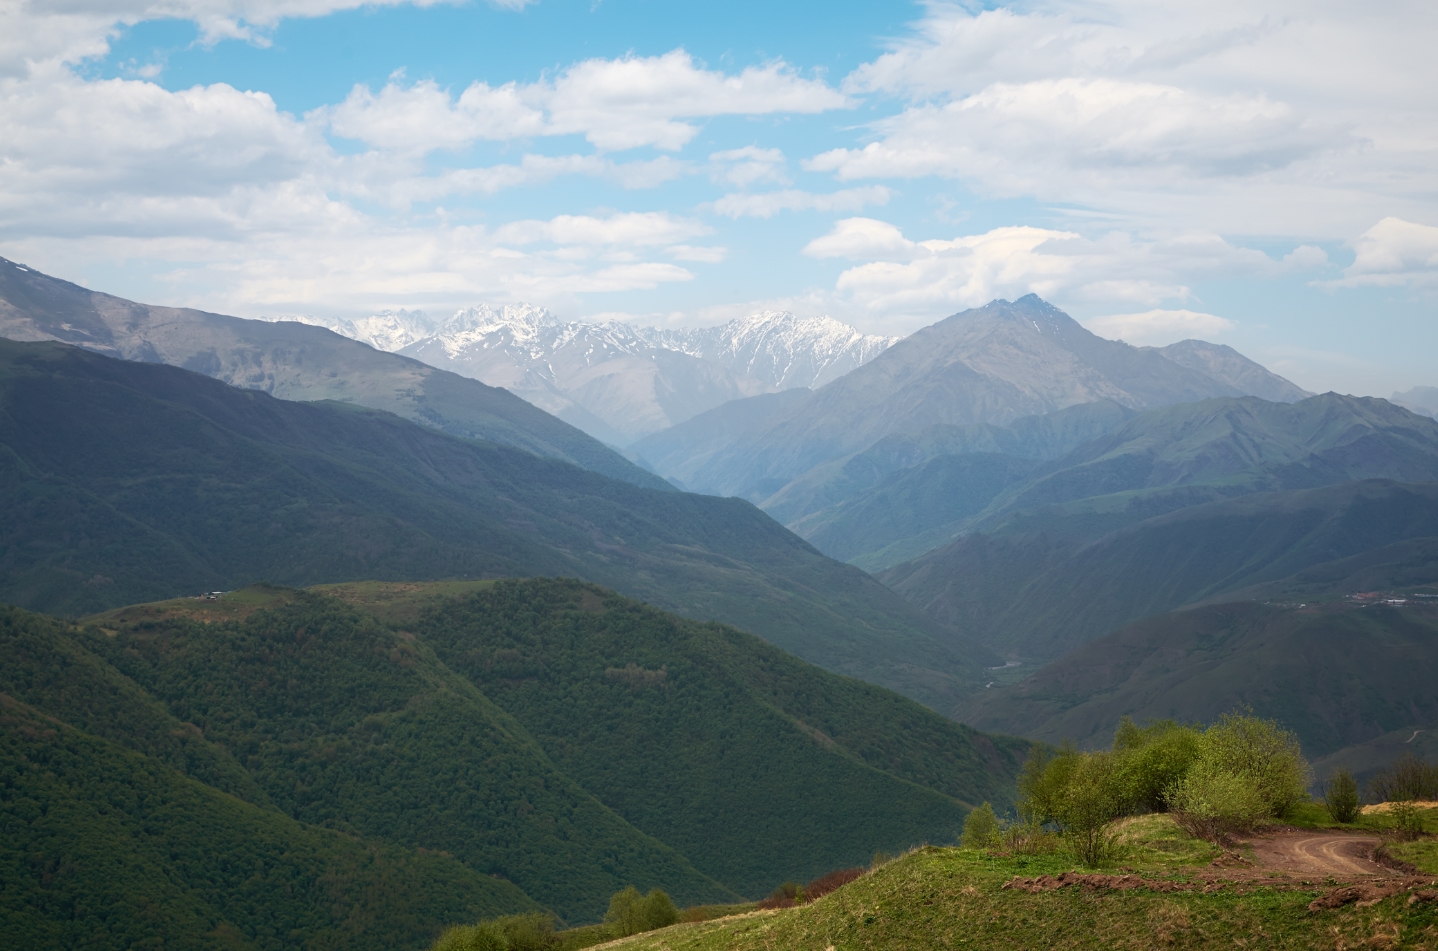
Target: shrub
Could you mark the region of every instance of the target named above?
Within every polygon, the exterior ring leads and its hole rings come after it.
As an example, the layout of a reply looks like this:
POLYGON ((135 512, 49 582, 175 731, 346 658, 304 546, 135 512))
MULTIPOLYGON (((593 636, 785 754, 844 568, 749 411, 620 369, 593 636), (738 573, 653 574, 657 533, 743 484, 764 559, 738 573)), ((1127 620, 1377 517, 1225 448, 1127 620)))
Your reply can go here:
POLYGON ((431 951, 510 951, 510 945, 502 930, 494 922, 486 922, 476 925, 457 925, 446 928, 433 945, 431 951))
POLYGON ((1057 813, 1070 777, 1079 760, 1079 754, 1070 741, 1066 741, 1057 751, 1035 744, 1018 778, 1018 809, 1020 820, 1027 824, 1040 825, 1057 820, 1057 813))
POLYGON ((864 870, 860 868, 850 868, 831 872, 811 882, 802 889, 806 901, 812 902, 863 876, 864 870))
POLYGON ((1225 836, 1250 830, 1269 814, 1269 806, 1251 777, 1232 772, 1211 761, 1200 761, 1170 791, 1167 803, 1176 823, 1191 835, 1215 842, 1225 836))
POLYGON ((1113 753, 1087 753, 1073 755, 1071 767, 1066 770, 1065 783, 1051 805, 1052 817, 1062 827, 1066 844, 1076 859, 1088 866, 1097 866, 1113 855, 1116 845, 1110 826, 1126 811, 1126 804, 1113 753))
POLYGON ((1001 833, 1001 846, 1005 851, 1018 855, 1048 854, 1058 850, 1061 844, 1059 836, 1042 826, 1031 822, 1020 822, 1008 825, 1001 833))
POLYGON ((1397 802, 1438 799, 1438 764, 1427 764, 1410 752, 1402 755, 1386 769, 1375 775, 1369 782, 1370 796, 1380 802, 1397 802))
POLYGON ((1351 823, 1358 817, 1360 805, 1360 799, 1356 782, 1350 771, 1345 767, 1341 767, 1333 773, 1324 785, 1324 800, 1331 818, 1339 823, 1351 823))
POLYGON ((1423 834, 1423 815, 1413 801, 1403 800, 1393 802, 1387 815, 1389 831, 1399 840, 1415 840, 1423 834))
POLYGON ((1183 778, 1199 756, 1202 744, 1202 734, 1197 728, 1181 725, 1172 720, 1151 721, 1140 728, 1128 717, 1123 717, 1116 732, 1113 749, 1118 759, 1119 780, 1130 809, 1137 811, 1160 812, 1167 808, 1167 791, 1183 778))
POLYGON ((626 937, 674 924, 678 919, 678 912, 667 894, 659 889, 652 889, 647 896, 642 894, 632 885, 612 897, 604 922, 617 937, 626 937))
POLYGON ((558 939, 554 932, 554 923, 551 915, 544 912, 534 912, 497 919, 491 923, 498 927, 507 941, 510 951, 546 951, 558 945, 558 939))
POLYGON ((1002 827, 989 802, 985 801, 978 807, 970 811, 965 820, 962 836, 962 843, 965 848, 976 849, 983 849, 995 847, 1000 843, 1002 827))
POLYGON ((758 907, 762 909, 789 908, 804 902, 806 898, 804 890, 795 882, 785 882, 774 890, 769 896, 758 903, 758 907))
POLYGON ((678 911, 669 896, 662 890, 656 888, 651 890, 645 897, 643 903, 643 912, 644 920, 647 926, 645 930, 653 930, 671 925, 678 921, 678 911))
MULTIPOLYGON (((1292 806, 1305 799, 1309 773, 1307 762, 1303 757, 1296 737, 1273 721, 1242 714, 1226 714, 1203 733, 1198 763, 1192 768, 1204 767, 1208 783, 1219 782, 1212 778, 1222 773, 1244 778, 1262 802, 1266 815, 1275 818, 1283 817, 1292 806)), ((1231 786, 1230 792, 1237 794, 1239 786, 1231 786)))

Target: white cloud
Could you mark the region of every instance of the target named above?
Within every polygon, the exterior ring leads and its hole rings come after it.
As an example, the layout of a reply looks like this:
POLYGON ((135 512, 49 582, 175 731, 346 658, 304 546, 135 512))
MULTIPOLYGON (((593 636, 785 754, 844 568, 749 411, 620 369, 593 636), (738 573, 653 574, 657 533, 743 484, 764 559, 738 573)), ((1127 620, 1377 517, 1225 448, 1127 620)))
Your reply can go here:
POLYGON ((1344 270, 1342 280, 1329 282, 1330 286, 1363 286, 1438 285, 1438 228, 1406 221, 1396 217, 1386 217, 1363 233, 1355 243, 1355 262, 1344 270))
POLYGON ((788 184, 789 180, 785 173, 785 157, 781 150, 748 146, 741 148, 714 152, 708 157, 715 166, 715 180, 724 181, 742 188, 759 183, 788 184))
POLYGON ((618 245, 645 247, 668 245, 711 233, 712 229, 697 220, 681 218, 665 213, 617 213, 605 218, 583 216, 561 215, 547 221, 529 220, 509 223, 496 230, 496 238, 502 242, 521 245, 545 241, 566 245, 618 245))
POLYGON ((806 164, 846 180, 937 176, 960 180, 981 196, 1025 196, 1107 216, 1127 227, 1198 228, 1230 234, 1344 239, 1396 207, 1412 218, 1438 214, 1438 131, 1426 92, 1438 79, 1431 48, 1438 37, 1438 6, 1407 2, 1384 5, 1315 4, 1289 0, 1150 3, 1143 0, 1101 0, 984 10, 936 0, 890 51, 853 71, 840 86, 849 94, 898 96, 908 100, 901 112, 870 124, 871 141, 829 150, 806 164))
POLYGON ((853 212, 867 205, 883 205, 888 203, 891 191, 882 185, 841 190, 830 193, 814 193, 797 190, 786 190, 763 193, 735 193, 724 196, 708 206, 714 213, 732 218, 747 217, 769 218, 783 211, 853 212))
POLYGON ((391 80, 377 95, 364 85, 356 85, 344 101, 331 109, 317 111, 314 118, 327 122, 332 132, 340 137, 359 140, 377 148, 422 154, 438 148, 462 148, 480 139, 501 140, 543 135, 546 127, 543 111, 525 102, 515 82, 495 88, 476 81, 455 99, 429 79, 405 87, 391 80))
MULTIPOLYGON (((510 83, 496 88, 476 81, 456 97, 428 79, 405 86, 397 76, 376 94, 363 84, 355 87, 341 105, 313 113, 337 135, 359 140, 378 148, 421 153, 442 148, 461 148, 481 139, 502 140, 540 136, 580 134, 599 149, 613 151, 649 146, 671 151, 681 149, 699 130, 689 119, 728 115, 759 115, 820 112, 848 106, 850 100, 820 81, 802 78, 782 62, 744 69, 737 76, 703 69, 681 48, 660 56, 584 60, 564 70, 556 78, 529 84, 510 83)), ((749 162, 773 165, 769 150, 756 150, 749 162)))
POLYGON ((850 106, 848 98, 820 81, 804 79, 782 61, 745 69, 735 76, 699 68, 685 50, 678 49, 657 57, 628 57, 617 60, 591 59, 570 67, 540 93, 548 110, 553 134, 580 133, 602 150, 620 150, 645 145, 675 151, 690 141, 699 129, 682 119, 729 115, 767 115, 779 113, 817 113, 850 106))
POLYGON ((1136 178, 1154 185, 1176 177, 1191 179, 1252 175, 1280 168, 1344 141, 1344 136, 1298 115, 1290 106, 1258 96, 1204 96, 1172 86, 1110 79, 1062 78, 1017 84, 997 83, 943 106, 919 105, 875 126, 884 138, 859 149, 835 149, 807 161, 808 169, 835 172, 840 179, 937 175, 973 179, 1002 194, 1034 194, 1050 199, 1073 194, 1075 187, 1134 187, 1136 178))
POLYGON ((1191 338, 1211 339, 1234 329, 1234 322, 1216 315, 1188 310, 1173 310, 1155 309, 1140 313, 1116 314, 1092 318, 1082 321, 1085 327, 1099 336, 1121 340, 1136 345, 1164 345, 1191 338))
POLYGON ((1023 226, 998 228, 952 239, 911 240, 891 223, 865 218, 838 221, 829 233, 809 242, 803 253, 814 258, 841 258, 862 262, 841 272, 834 287, 846 305, 869 314, 930 320, 954 309, 980 305, 997 297, 1017 297, 1029 293, 1070 303, 1126 303, 1154 305, 1191 296, 1189 282, 1201 276, 1271 274, 1286 266, 1262 253, 1232 246, 1217 235, 1197 232, 1154 238, 1136 238, 1124 232, 1112 232, 1094 240, 1075 232, 1023 226))

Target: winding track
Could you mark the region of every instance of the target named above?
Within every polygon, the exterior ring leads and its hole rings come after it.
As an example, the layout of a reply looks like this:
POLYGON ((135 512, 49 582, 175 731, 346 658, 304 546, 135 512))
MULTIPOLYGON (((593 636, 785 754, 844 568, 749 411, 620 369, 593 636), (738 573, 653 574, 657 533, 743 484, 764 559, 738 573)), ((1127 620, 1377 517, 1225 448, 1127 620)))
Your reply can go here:
POLYGON ((1372 860, 1371 854, 1382 840, 1375 836, 1304 831, 1292 831, 1256 838, 1250 841, 1256 863, 1262 867, 1298 875, 1349 878, 1356 876, 1386 876, 1392 873, 1372 860))

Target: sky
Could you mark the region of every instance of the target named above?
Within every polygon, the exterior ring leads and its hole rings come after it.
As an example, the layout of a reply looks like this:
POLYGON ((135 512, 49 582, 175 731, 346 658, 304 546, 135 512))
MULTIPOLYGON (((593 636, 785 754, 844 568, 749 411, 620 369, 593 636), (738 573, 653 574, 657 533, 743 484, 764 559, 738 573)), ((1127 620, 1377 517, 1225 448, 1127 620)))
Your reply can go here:
POLYGON ((0 0, 0 255, 119 297, 253 317, 306 314, 348 318, 400 307, 442 314, 479 303, 534 302, 567 319, 619 319, 657 326, 704 326, 765 309, 829 315, 872 333, 904 335, 966 308, 1037 292, 1101 335, 1149 346, 1195 337, 1228 344, 1309 389, 1381 396, 1438 380, 1438 4, 1421 3, 1076 1, 1004 4, 603 0, 357 3, 352 0, 0 0))

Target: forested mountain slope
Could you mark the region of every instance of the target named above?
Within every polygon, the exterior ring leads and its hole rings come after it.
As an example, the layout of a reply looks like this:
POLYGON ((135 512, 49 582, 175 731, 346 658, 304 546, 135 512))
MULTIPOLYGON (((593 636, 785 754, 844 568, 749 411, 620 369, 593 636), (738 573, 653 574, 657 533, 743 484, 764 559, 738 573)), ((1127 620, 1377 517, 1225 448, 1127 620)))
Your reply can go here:
POLYGON ((662 488, 664 483, 592 437, 506 391, 394 354, 386 353, 316 326, 249 320, 186 309, 144 305, 86 289, 0 258, 0 337, 21 341, 58 340, 128 360, 171 364, 287 400, 336 400, 385 411, 456 435, 484 439, 571 462, 594 471, 643 486, 662 488))
MULTIPOLYGON (((1403 605, 1347 600, 1331 592, 1322 601, 1240 602, 1210 605, 1149 617, 1083 645, 1017 684, 981 691, 955 711, 960 719, 982 729, 1000 729, 1055 743, 1067 737, 1087 747, 1107 746, 1117 717, 1207 722, 1234 708, 1249 707, 1260 716, 1277 719, 1296 731, 1308 756, 1319 758, 1403 728, 1430 728, 1438 724, 1438 616, 1438 585, 1425 587, 1432 600, 1405 598, 1403 605)), ((1438 581, 1438 563, 1430 562, 1429 581, 1438 581)))
POLYGON ((990 655, 949 632, 863 573, 826 558, 746 502, 644 489, 517 449, 455 438, 381 412, 344 404, 285 402, 171 367, 120 361, 61 344, 0 342, 0 465, 5 471, 0 519, 0 597, 26 607, 77 614, 126 603, 238 586, 258 580, 297 585, 368 578, 397 580, 561 574, 587 578, 691 617, 734 624, 819 664, 935 702, 960 692, 990 655))
POLYGON ((185 599, 119 609, 74 625, 8 608, 0 610, 0 799, 0 867, 7 869, 0 934, 27 947, 61 947, 99 929, 139 942, 216 931, 236 947, 289 947, 320 943, 399 948, 425 946, 443 923, 544 905, 574 923, 599 918, 611 894, 626 885, 663 888, 682 904, 760 895, 787 878, 803 880, 915 842, 953 840, 971 804, 1008 801, 1027 742, 978 733, 882 689, 823 672, 733 628, 689 621, 577 581, 528 581, 346 584, 308 592, 259 585, 210 600, 185 599))
POLYGON ((1142 521, 1089 542, 1075 536, 1040 532, 972 535, 879 575, 883 581, 940 619, 963 626, 995 649, 1025 660, 1049 661, 1138 619, 1281 579, 1325 562, 1361 555, 1396 543, 1438 536, 1438 481, 1418 484, 1368 479, 1322 488, 1258 494, 1198 505, 1142 521))

